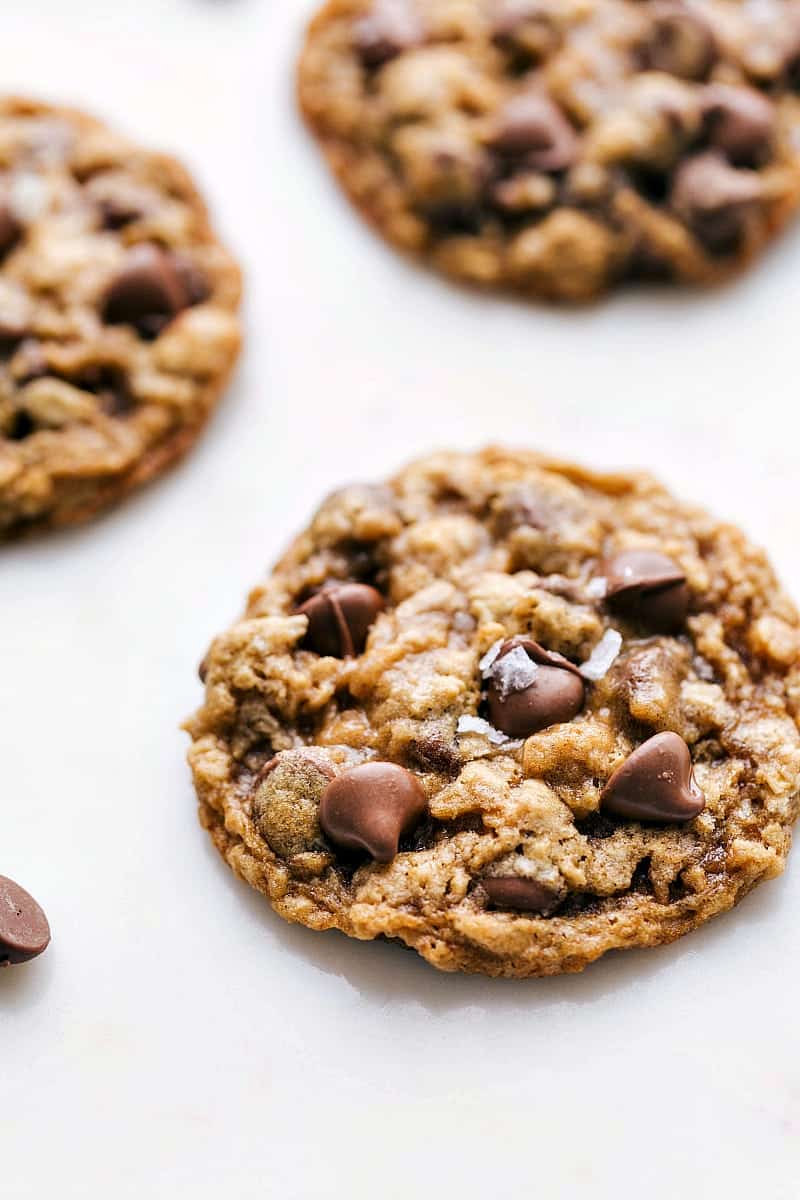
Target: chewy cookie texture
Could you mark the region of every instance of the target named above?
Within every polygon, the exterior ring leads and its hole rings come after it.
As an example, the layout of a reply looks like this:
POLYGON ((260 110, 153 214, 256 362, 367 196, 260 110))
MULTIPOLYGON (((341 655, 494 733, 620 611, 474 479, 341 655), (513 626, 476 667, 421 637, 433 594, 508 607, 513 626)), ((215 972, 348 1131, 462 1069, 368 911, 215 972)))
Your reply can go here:
POLYGON ((299 70, 301 106, 334 171, 361 211, 391 241, 463 281, 566 301, 586 301, 626 279, 649 279, 711 284, 743 267, 794 211, 800 192, 800 4, 782 0, 525 0, 330 0, 312 23, 299 70))
POLYGON ((187 173, 172 159, 138 148, 86 115, 19 99, 0 99, 0 541, 47 526, 67 525, 88 518, 166 468, 193 444, 220 394, 238 354, 240 331, 236 314, 240 288, 238 268, 214 237, 201 199, 187 173))
POLYGON ((578 970, 610 949, 667 943, 736 903, 751 887, 783 870, 800 789, 798 617, 763 556, 735 529, 678 502, 647 475, 602 476, 524 452, 489 450, 476 454, 439 454, 413 464, 384 486, 350 486, 328 499, 266 580, 253 591, 244 618, 215 640, 202 665, 206 701, 187 726, 202 821, 228 863, 290 920, 363 938, 398 938, 439 968, 517 977, 578 970))

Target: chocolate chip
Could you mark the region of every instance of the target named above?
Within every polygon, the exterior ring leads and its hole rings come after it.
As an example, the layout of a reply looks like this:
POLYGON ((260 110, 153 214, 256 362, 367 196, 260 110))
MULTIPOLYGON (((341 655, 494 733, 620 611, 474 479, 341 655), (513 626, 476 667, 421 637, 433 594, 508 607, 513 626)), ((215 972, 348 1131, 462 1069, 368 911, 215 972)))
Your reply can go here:
POLYGON ((685 621, 688 609, 689 595, 684 572, 672 559, 655 551, 643 550, 622 551, 605 562, 602 568, 606 581, 606 599, 611 608, 627 618, 641 622, 656 632, 673 632, 679 629, 685 621))
POLYGON ((320 825, 331 842, 340 847, 352 850, 365 850, 377 862, 388 863, 397 855, 401 837, 408 835, 428 811, 426 796, 417 778, 400 766, 385 762, 370 762, 344 772, 329 784, 322 796, 319 813, 320 825))
POLYGON ((32 435, 36 430, 36 424, 28 412, 21 408, 13 413, 10 425, 7 429, 6 434, 9 440, 16 441, 22 441, 32 435))
POLYGON ((354 43, 363 63, 370 68, 379 67, 406 50, 414 48, 422 42, 424 35, 422 22, 412 3, 407 0, 374 0, 370 11, 355 24, 354 43))
POLYGON ((495 728, 512 737, 525 737, 548 726, 571 720, 582 708, 585 696, 585 685, 577 668, 560 654, 548 651, 531 639, 516 637, 505 641, 492 665, 487 692, 490 720, 495 728), (532 682, 526 683, 529 672, 521 671, 502 665, 511 652, 522 650, 534 667, 532 682))
POLYGON ((308 627, 303 646, 321 655, 343 658, 358 655, 363 650, 370 627, 384 607, 383 598, 377 590, 368 585, 359 583, 330 583, 297 608, 296 612, 308 617, 308 627))
POLYGON ((8 203, 0 201, 0 258, 4 257, 14 246, 21 234, 22 228, 19 222, 14 215, 8 203))
POLYGON ((143 244, 130 249, 122 268, 111 282, 101 300, 101 315, 107 324, 131 324, 145 337, 155 337, 187 305, 189 300, 172 255, 155 245, 143 244))
POLYGON ((675 823, 691 820, 705 808, 705 797, 694 779, 690 752, 684 740, 673 732, 664 732, 654 736, 639 746, 613 774, 601 794, 601 807, 615 815, 636 820, 675 823))
POLYGON ((677 0, 663 0, 650 6, 650 28, 641 52, 644 64, 649 69, 666 72, 688 80, 700 80, 706 77, 717 55, 716 43, 711 28, 697 12, 677 0))
POLYGON ((762 195, 761 180, 755 171, 731 167, 720 155, 710 152, 688 158, 678 168, 674 175, 670 201, 673 208, 686 222, 709 250, 723 252, 731 248, 740 235, 745 224, 762 195))
POLYGON ((554 171, 563 170, 575 160, 577 149, 577 138, 574 130, 558 106, 543 93, 529 91, 512 98, 497 114, 488 138, 489 145, 500 154, 524 158, 525 165, 535 170, 554 171))
POLYGON ((0 965, 17 964, 26 962, 42 953, 50 942, 50 930, 46 916, 38 904, 25 890, 8 878, 0 876, 0 965))
POLYGON ((537 881, 516 876, 500 877, 483 877, 481 883, 492 905, 501 908, 508 908, 539 913, 546 916, 555 909, 561 901, 558 894, 537 881))
POLYGON ((706 132, 710 142, 736 164, 751 165, 763 162, 768 157, 775 129, 776 113, 773 103, 753 88, 714 84, 705 89, 702 101, 706 132))

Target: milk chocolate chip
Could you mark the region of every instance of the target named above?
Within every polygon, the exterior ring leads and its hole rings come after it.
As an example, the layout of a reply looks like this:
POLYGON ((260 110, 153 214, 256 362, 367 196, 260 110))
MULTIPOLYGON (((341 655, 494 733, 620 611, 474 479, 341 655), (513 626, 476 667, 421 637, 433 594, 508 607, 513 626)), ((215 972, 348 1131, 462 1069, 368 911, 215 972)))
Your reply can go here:
POLYGON ((295 611, 308 617, 308 628, 304 641, 306 647, 321 655, 343 658, 360 654, 364 647, 370 627, 384 606, 383 598, 375 588, 362 583, 332 583, 326 585, 295 611))
POLYGON ((0 966, 23 963, 41 954, 50 942, 50 930, 46 916, 38 904, 25 890, 8 878, 0 876, 0 966))
POLYGON ((670 198, 671 206, 686 222, 697 236, 710 250, 724 251, 738 238, 748 218, 754 211, 762 195, 762 183, 756 171, 731 167, 719 154, 708 152, 687 158, 675 172, 670 198))
POLYGON ((367 851, 376 862, 388 863, 397 855, 400 838, 412 831, 428 810, 426 796, 417 778, 402 767, 388 762, 370 762, 343 772, 327 786, 320 803, 319 820, 323 830, 333 844, 347 849, 367 851))
POLYGON ((423 41, 424 31, 420 17, 410 0, 375 0, 370 11, 355 24, 355 46, 365 66, 373 68, 381 66, 401 53, 418 45, 423 41))
POLYGON ((548 651, 531 639, 516 637, 505 641, 492 665, 488 686, 488 701, 490 720, 493 726, 512 737, 526 737, 550 725, 571 720, 584 705, 585 685, 577 668, 561 655, 548 651))
POLYGON ((651 70, 666 72, 688 80, 700 80, 706 77, 716 57, 716 46, 712 30, 702 17, 679 0, 664 0, 649 6, 651 25, 646 41, 641 49, 644 65, 651 70))
POLYGON ((514 97, 498 112, 489 135, 489 144, 501 154, 524 158, 525 165, 535 170, 554 171, 565 169, 575 160, 577 145, 577 137, 571 125, 558 106, 543 93, 531 91, 514 97))
POLYGON ((101 300, 101 315, 107 324, 131 324, 145 337, 155 337, 190 301, 172 256, 156 245, 143 244, 134 247, 128 252, 124 265, 109 285, 101 300))
POLYGON ((657 632, 674 632, 682 626, 687 616, 689 596, 684 573, 674 561, 658 552, 646 550, 622 551, 604 563, 603 570, 606 580, 606 598, 610 607, 625 617, 638 621, 657 632))
POLYGON ((702 101, 706 131, 710 142, 727 156, 734 164, 747 165, 763 162, 769 155, 775 128, 776 115, 774 103, 753 88, 714 84, 705 89, 702 101))
POLYGON ((705 796, 696 783, 693 774, 690 752, 684 740, 672 732, 665 732, 652 737, 637 748, 613 774, 601 794, 601 808, 618 816, 643 821, 678 823, 691 820, 705 808, 705 796))
POLYGON ((497 907, 533 912, 546 915, 554 910, 560 902, 558 894, 537 881, 516 876, 494 876, 482 878, 481 882, 491 904, 497 907))
POLYGON ((20 236, 22 228, 7 203, 0 200, 0 258, 4 257, 12 248, 20 236))

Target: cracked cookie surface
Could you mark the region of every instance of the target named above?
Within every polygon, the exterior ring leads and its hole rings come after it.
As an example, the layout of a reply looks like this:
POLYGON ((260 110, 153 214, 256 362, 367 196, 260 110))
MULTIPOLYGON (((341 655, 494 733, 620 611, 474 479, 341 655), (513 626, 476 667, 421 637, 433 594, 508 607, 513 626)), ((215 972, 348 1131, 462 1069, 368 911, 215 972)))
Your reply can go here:
POLYGON ((267 896, 280 915, 319 930, 335 927, 356 938, 398 938, 439 968, 519 977, 579 970, 610 949, 667 943, 733 905, 758 882, 781 873, 789 847, 800 784, 798 617, 764 557, 739 531, 677 501, 648 475, 599 475, 529 453, 491 449, 475 454, 438 454, 411 465, 385 486, 352 486, 331 496, 251 598, 243 618, 215 640, 202 665, 206 702, 187 725, 202 822, 232 869, 267 896))
POLYGON ((335 174, 357 206, 389 241, 464 282, 570 302, 587 301, 626 280, 666 280, 709 285, 736 272, 752 259, 794 211, 800 199, 800 4, 785 0, 464 0, 329 0, 310 27, 299 70, 300 105, 335 174))
POLYGON ((202 200, 186 171, 173 159, 141 149, 85 114, 17 98, 0 99, 0 541, 47 527, 67 525, 87 519, 165 469, 192 446, 221 393, 236 360, 240 343, 238 267, 214 237, 202 200))

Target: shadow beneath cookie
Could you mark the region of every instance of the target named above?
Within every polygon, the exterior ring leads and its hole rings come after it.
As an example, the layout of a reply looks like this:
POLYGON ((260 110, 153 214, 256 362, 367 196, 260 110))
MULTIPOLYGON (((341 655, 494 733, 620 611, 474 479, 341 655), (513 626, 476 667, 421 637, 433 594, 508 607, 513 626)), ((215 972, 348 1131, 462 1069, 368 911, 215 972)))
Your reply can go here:
POLYGON ((15 1007, 30 1009, 41 1000, 49 989, 52 976, 52 952, 46 951, 44 955, 27 963, 0 968, 0 1010, 10 1010, 15 1007))
POLYGON ((248 914, 282 950, 303 960, 314 969, 347 982, 366 1001, 376 1003, 416 1003, 432 1015, 453 1013, 468 1008, 512 1012, 559 1005, 587 1006, 615 993, 643 986, 664 973, 684 970, 688 976, 705 971, 709 959, 729 941, 733 952, 745 953, 749 942, 765 935, 775 906, 780 903, 782 880, 760 888, 733 912, 712 921, 671 945, 657 948, 611 952, 579 974, 525 980, 499 979, 439 972, 408 948, 391 941, 360 942, 335 931, 320 933, 286 923, 271 910, 266 900, 232 875, 209 847, 223 886, 233 888, 248 914), (733 951, 733 939, 737 940, 739 951, 733 951))

